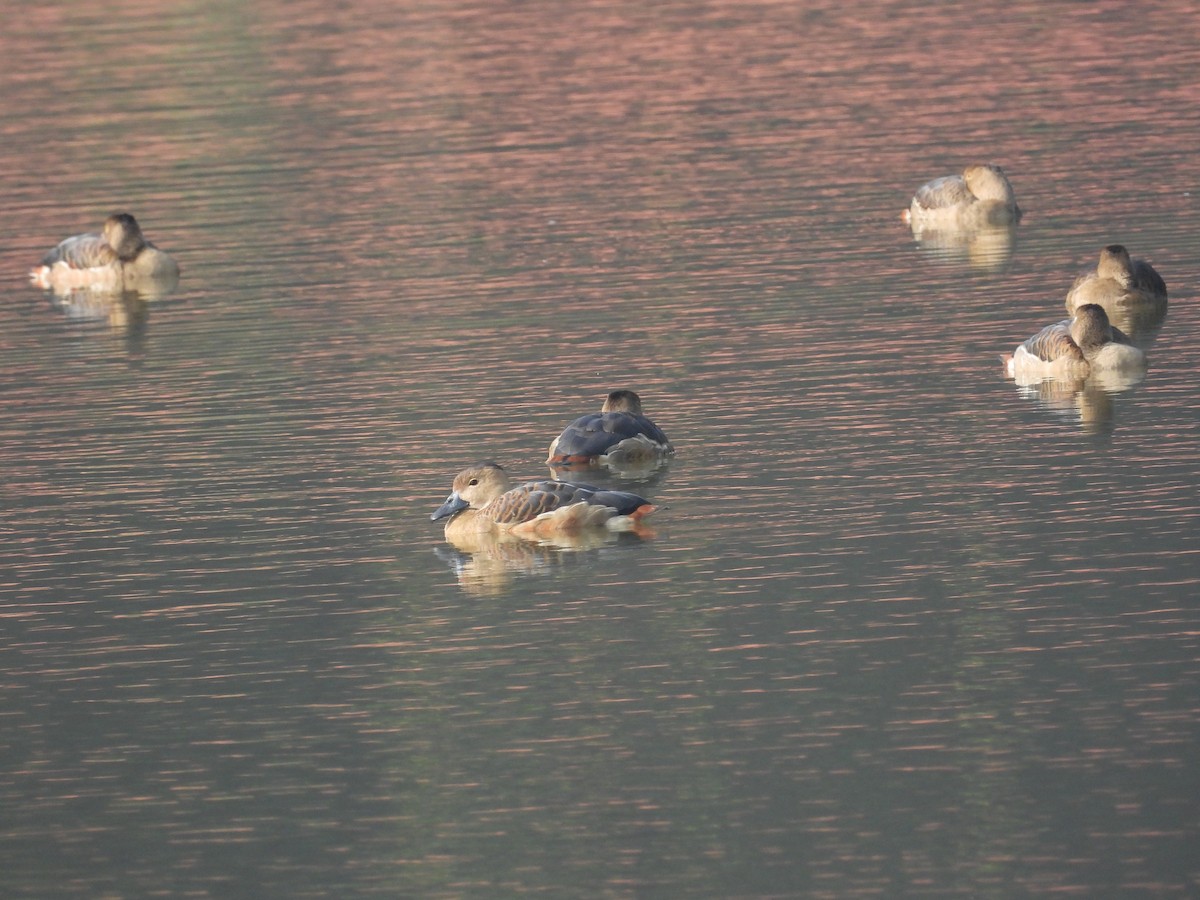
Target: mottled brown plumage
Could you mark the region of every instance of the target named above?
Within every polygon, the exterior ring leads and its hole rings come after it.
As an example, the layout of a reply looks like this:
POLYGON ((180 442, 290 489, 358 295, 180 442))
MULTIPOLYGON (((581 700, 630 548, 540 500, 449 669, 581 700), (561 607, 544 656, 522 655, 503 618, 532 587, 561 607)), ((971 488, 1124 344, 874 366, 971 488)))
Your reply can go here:
POLYGON ((135 218, 128 213, 117 213, 107 218, 102 234, 82 234, 65 239, 45 254, 39 267, 30 271, 31 281, 40 287, 50 289, 90 288, 100 290, 138 289, 145 284, 154 287, 153 283, 178 279, 179 268, 171 257, 146 240, 135 218))
POLYGON ((917 190, 904 217, 916 233, 926 229, 966 229, 989 225, 1000 225, 1015 222, 1022 216, 1011 185, 1000 166, 992 164, 968 165, 962 175, 947 176, 930 181, 917 190))
POLYGON ((611 530, 626 530, 655 509, 646 499, 628 492, 605 490, 590 486, 548 479, 528 482, 514 487, 505 471, 492 461, 466 468, 455 477, 449 497, 430 517, 434 520, 447 518, 446 537, 480 531, 506 531, 518 536, 535 538, 592 527, 605 527, 611 530))
POLYGON ((1123 332, 1111 325, 1103 308, 1095 304, 1086 304, 1076 309, 1074 317, 1047 326, 1018 346, 1006 363, 1009 374, 1017 378, 1060 377, 1082 378, 1097 370, 1132 369, 1146 365, 1144 355, 1123 332))

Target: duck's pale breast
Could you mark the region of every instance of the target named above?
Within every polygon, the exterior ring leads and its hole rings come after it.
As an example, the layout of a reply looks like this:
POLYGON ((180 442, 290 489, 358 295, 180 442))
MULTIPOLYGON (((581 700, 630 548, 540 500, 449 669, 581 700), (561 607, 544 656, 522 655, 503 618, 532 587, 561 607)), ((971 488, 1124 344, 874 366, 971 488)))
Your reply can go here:
POLYGON ((909 211, 909 223, 917 234, 927 230, 936 230, 954 232, 968 232, 987 227, 1011 225, 1017 221, 1018 214, 1015 208, 1002 202, 991 200, 979 200, 969 195, 969 199, 963 202, 949 205, 928 207, 921 205, 914 199, 909 211))
POLYGON ((127 282, 141 280, 148 281, 177 279, 179 275, 179 267, 172 257, 152 245, 147 244, 134 260, 128 262, 123 265, 124 272, 127 282))
POLYGON ((1144 352, 1126 341, 1114 341, 1106 344, 1088 358, 1092 371, 1109 372, 1140 371, 1146 367, 1146 358, 1144 352))
POLYGON ((1023 345, 1018 346, 1007 362, 1007 374, 1021 383, 1035 382, 1044 379, 1081 379, 1088 375, 1090 368, 1086 360, 1069 355, 1064 355, 1051 360, 1046 360, 1031 352, 1023 345))

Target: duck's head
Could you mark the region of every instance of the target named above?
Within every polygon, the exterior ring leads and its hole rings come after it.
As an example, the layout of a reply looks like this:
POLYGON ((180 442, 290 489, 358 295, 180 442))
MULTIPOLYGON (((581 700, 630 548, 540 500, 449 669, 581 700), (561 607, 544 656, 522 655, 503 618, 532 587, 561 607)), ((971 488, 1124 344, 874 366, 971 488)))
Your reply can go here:
POLYGON ((603 413, 623 412, 635 415, 643 415, 640 396, 632 390, 623 389, 612 391, 607 397, 602 408, 603 413))
POLYGON ((1100 277, 1114 280, 1126 287, 1132 284, 1134 276, 1132 259, 1124 245, 1114 244, 1107 246, 1102 249, 1097 267, 1097 273, 1100 277))
POLYGON ((146 245, 145 239, 135 218, 127 213, 117 213, 108 217, 104 226, 104 240, 117 254, 122 261, 128 261, 134 259, 146 245))
POLYGON ((1071 337, 1086 356, 1113 340, 1113 331, 1107 315, 1103 307, 1097 304, 1083 304, 1077 308, 1070 324, 1071 337))
POLYGON ((452 491, 444 503, 431 514, 431 521, 453 516, 468 508, 479 509, 511 488, 511 482, 506 472, 496 462, 488 461, 464 469, 455 478, 452 485, 452 491))

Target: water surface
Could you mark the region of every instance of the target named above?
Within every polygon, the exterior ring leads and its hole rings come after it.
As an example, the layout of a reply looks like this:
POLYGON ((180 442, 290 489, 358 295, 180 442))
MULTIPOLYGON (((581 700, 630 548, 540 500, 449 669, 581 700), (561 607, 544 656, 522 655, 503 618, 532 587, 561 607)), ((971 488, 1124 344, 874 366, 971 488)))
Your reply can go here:
POLYGON ((1185 5, 1018 4, 993 13, 916 4, 426 4, 403 8, 364 2, 337 9, 323 4, 46 6, 7 17, 1 156, 10 231, 0 255, 0 446, 5 474, 0 519, 0 682, 6 698, 0 752, 0 883, 11 897, 696 896, 1189 896, 1197 890, 1198 431, 1196 279, 1200 24, 1185 5), (493 457, 520 477, 542 477, 549 440, 614 387, 633 387, 680 450, 671 465, 630 486, 662 505, 653 540, 622 539, 573 551, 533 546, 477 557, 457 555, 428 518, 463 465, 493 457), (1124 391, 1020 390, 1003 376, 999 355, 1059 317, 1071 280, 1116 240, 1156 265, 1172 293, 1166 320, 1141 336, 1152 360, 1145 381, 1124 391), (154 303, 65 308, 25 284, 25 271, 60 237, 98 227, 114 209, 128 209, 184 269, 178 290, 154 303), (983 159, 1004 165, 1026 213, 1010 244, 945 249, 916 243, 898 216, 919 184, 983 159))

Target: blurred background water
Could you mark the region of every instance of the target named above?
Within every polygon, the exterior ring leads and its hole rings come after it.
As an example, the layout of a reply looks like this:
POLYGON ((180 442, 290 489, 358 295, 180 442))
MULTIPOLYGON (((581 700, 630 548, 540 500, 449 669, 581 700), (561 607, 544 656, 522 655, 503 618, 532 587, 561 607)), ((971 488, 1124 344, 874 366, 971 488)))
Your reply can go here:
POLYGON ((58 3, 4 9, 0 367, 0 690, 0 893, 7 897, 843 897, 1192 896, 1200 887, 1198 784, 1200 361, 1194 293, 1199 257, 1200 20, 1186 3, 1017 3, 994 9, 913 3, 354 3, 58 3), (429 518, 463 465, 493 457, 518 477, 542 477, 549 440, 616 386, 634 388, 680 452, 645 481, 597 475, 661 503, 653 536, 567 551, 533 545, 473 556, 456 553, 429 518), (1113 393, 1091 386, 1019 388, 1003 376, 999 355, 1058 318, 1070 283, 1112 241, 1153 262, 1171 290, 1166 320, 1138 336, 1151 355, 1146 380, 1113 393), (156 301, 62 301, 29 287, 25 272, 61 237, 98 228, 114 210, 128 210, 184 270, 178 290, 156 301), (979 160, 1004 165, 1026 217, 1004 240, 945 248, 917 242, 899 217, 918 185, 979 160))

